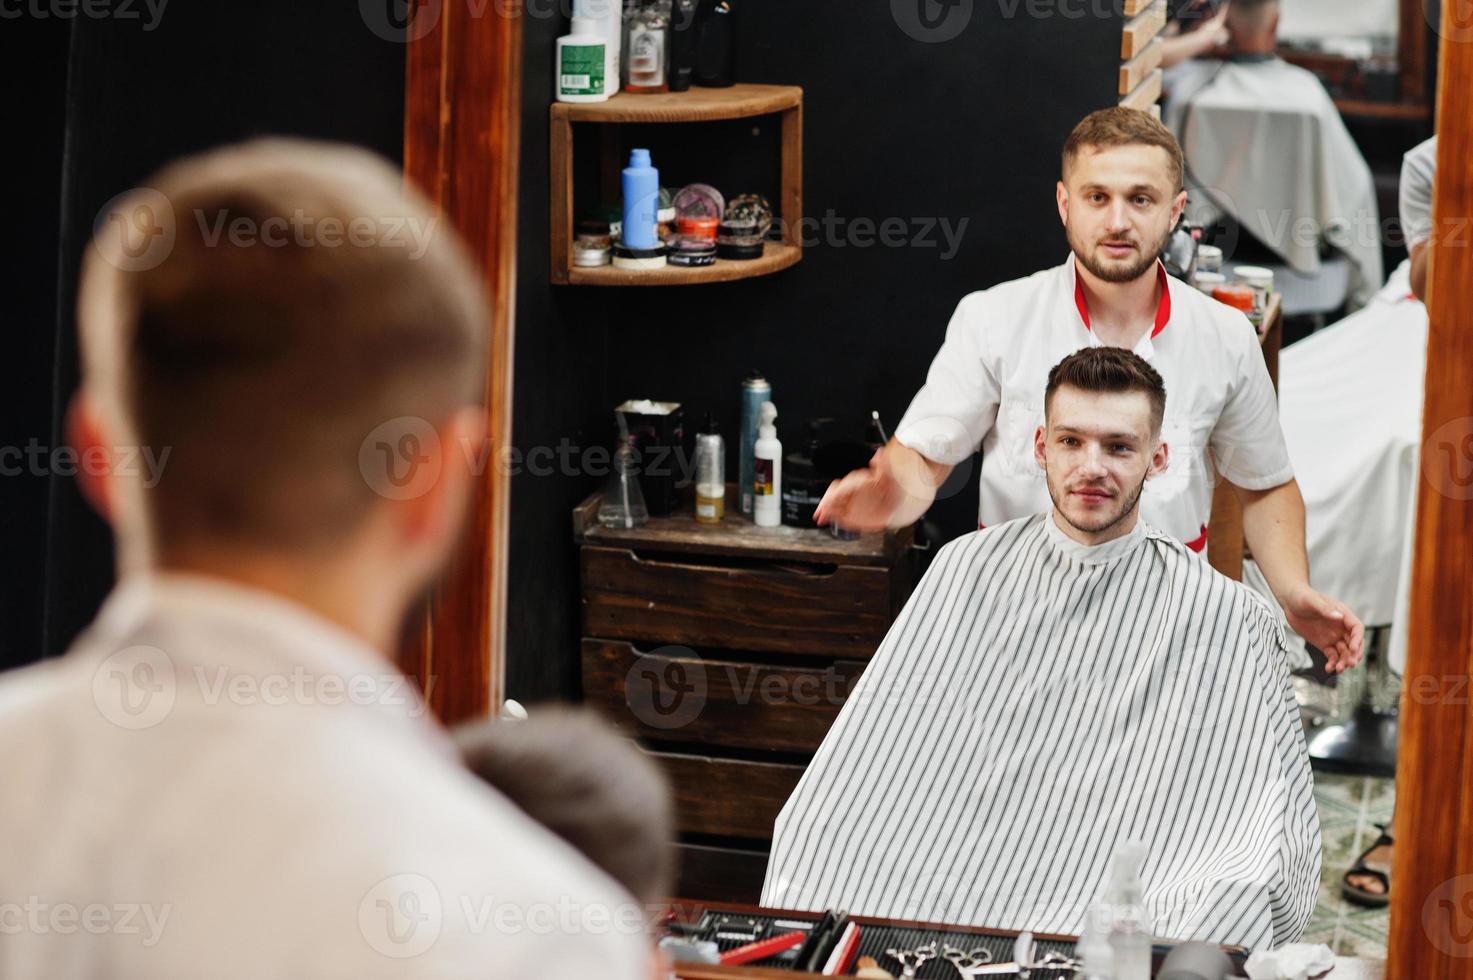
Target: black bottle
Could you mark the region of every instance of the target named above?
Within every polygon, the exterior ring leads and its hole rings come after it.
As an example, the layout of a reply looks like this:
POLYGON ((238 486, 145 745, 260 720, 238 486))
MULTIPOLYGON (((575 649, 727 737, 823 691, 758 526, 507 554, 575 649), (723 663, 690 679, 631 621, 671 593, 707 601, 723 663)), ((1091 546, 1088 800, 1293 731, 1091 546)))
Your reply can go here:
POLYGON ((700 0, 695 21, 696 46, 695 51, 694 82, 698 85, 710 87, 728 87, 735 83, 734 59, 735 53, 735 8, 739 0, 700 0))
POLYGON ((690 88, 695 69, 697 41, 697 32, 696 28, 699 0, 674 0, 671 21, 670 58, 668 72, 668 85, 671 92, 683 92, 690 88))

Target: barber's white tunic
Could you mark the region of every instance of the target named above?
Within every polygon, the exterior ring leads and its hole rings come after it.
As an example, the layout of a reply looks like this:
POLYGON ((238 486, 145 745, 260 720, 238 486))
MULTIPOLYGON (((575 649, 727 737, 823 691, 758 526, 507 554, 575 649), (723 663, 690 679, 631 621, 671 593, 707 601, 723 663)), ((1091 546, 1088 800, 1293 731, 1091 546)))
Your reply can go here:
MULTIPOLYGON (((982 447, 979 524, 990 526, 1050 509, 1045 476, 1034 459, 1033 435, 1043 421, 1044 393, 1049 370, 1065 356, 1101 341, 1090 329, 1088 309, 1072 255, 1063 265, 968 295, 959 304, 923 387, 913 400, 896 433, 897 440, 935 462, 957 464, 982 447)), ((1167 395, 1162 434, 1170 452, 1167 471, 1147 483, 1142 496, 1142 518, 1198 551, 1205 547, 1214 481, 1209 448, 1221 475, 1240 487, 1260 491, 1284 484, 1294 476, 1278 421, 1275 395, 1254 330, 1244 315, 1168 275, 1157 265, 1164 288, 1153 331, 1133 348, 1162 375, 1167 395)))
POLYGON ((111 596, 98 620, 68 655, 0 679, 0 759, 5 801, 0 817, 0 976, 7 978, 107 977, 116 980, 315 978, 647 978, 649 965, 640 928, 613 928, 610 921, 633 900, 578 854, 465 771, 418 696, 383 659, 340 629, 283 600, 204 578, 172 578, 131 581, 111 596))

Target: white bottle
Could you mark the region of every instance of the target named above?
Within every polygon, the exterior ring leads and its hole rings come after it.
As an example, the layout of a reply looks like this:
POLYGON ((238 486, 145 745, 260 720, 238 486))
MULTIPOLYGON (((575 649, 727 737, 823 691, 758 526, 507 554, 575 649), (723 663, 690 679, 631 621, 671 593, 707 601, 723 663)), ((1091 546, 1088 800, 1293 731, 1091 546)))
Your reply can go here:
POLYGON ((610 96, 620 91, 621 57, 622 41, 624 32, 623 19, 623 0, 574 0, 572 14, 574 18, 585 17, 593 19, 598 25, 598 31, 602 36, 606 45, 605 92, 610 96))
POLYGON ((606 101, 609 97, 607 43, 596 20, 588 17, 573 17, 572 22, 572 33, 556 40, 555 94, 558 101, 570 103, 590 103, 606 101))
POLYGON ((777 411, 773 403, 769 401, 763 403, 759 411, 758 438, 754 445, 754 504, 753 511, 754 523, 760 527, 778 527, 781 523, 781 484, 782 446, 776 435, 775 422, 777 411))
POLYGON ((1113 918, 1109 935, 1113 964, 1113 980, 1150 980, 1150 973, 1153 924, 1145 911, 1140 875, 1146 854, 1144 845, 1137 841, 1128 841, 1118 847, 1114 856, 1108 897, 1113 918))

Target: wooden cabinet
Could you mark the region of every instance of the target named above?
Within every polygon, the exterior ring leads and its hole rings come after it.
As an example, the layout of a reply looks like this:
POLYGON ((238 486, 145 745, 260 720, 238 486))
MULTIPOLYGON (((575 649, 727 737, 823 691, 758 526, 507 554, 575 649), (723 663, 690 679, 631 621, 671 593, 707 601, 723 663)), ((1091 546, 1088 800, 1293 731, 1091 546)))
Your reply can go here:
POLYGON ((581 669, 584 698, 644 748, 670 775, 677 811, 682 895, 708 900, 752 902, 758 898, 775 819, 909 594, 916 578, 917 554, 910 530, 838 541, 825 530, 760 529, 735 513, 735 489, 728 489, 728 516, 721 525, 698 525, 688 509, 634 530, 608 530, 597 523, 597 494, 574 511, 574 533, 580 548, 583 622, 581 669))

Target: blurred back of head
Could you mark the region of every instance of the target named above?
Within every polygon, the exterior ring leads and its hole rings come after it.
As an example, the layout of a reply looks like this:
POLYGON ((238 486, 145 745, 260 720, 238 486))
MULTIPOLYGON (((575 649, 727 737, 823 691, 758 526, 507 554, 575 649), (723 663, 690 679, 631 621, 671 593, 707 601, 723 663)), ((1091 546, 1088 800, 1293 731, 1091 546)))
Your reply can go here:
POLYGON ((1229 0, 1227 25, 1232 38, 1232 45, 1237 51, 1260 53, 1270 53, 1275 49, 1277 42, 1277 31, 1280 9, 1279 0, 1229 0))
POLYGON ((542 707, 525 721, 472 723, 457 730, 454 736, 470 769, 547 829, 568 842, 645 904, 668 898, 672 877, 673 820, 668 788, 659 768, 591 711, 568 708, 542 707))
POLYGON ((84 393, 106 422, 113 443, 169 452, 157 485, 131 485, 118 491, 132 503, 111 516, 121 539, 136 531, 154 554, 205 544, 307 550, 332 546, 350 534, 384 497, 360 462, 366 436, 386 423, 408 417, 436 424, 481 399, 486 305, 477 277, 459 243, 423 200, 404 190, 402 174, 373 155, 347 146, 287 140, 260 140, 203 154, 171 165, 104 211, 84 264, 79 303, 84 393))

